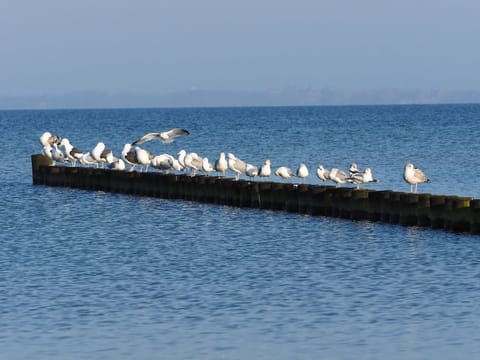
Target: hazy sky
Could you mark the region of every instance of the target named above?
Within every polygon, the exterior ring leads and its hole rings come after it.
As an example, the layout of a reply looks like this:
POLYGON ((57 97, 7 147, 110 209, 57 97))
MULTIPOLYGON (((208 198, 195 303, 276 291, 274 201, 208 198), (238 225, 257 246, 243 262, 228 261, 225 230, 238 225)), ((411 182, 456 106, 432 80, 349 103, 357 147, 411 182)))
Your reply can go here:
POLYGON ((0 95, 26 95, 61 94, 74 91, 95 90, 116 93, 124 91, 153 94, 189 89, 256 90, 283 88, 321 88, 326 87, 346 89, 409 88, 459 90, 480 90, 480 1, 476 0, 297 0, 293 1, 271 0, 171 0, 0 0, 0 95))

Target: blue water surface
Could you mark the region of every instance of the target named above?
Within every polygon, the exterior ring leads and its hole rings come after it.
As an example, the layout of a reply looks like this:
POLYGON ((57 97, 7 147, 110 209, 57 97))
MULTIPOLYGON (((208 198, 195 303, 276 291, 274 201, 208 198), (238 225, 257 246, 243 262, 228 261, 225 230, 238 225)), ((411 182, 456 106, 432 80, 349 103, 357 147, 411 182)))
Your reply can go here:
POLYGON ((480 356, 480 263, 480 237, 383 224, 250 209, 32 185, 30 155, 40 151, 38 137, 46 130, 68 137, 75 146, 89 150, 102 140, 119 155, 122 146, 147 132, 179 127, 188 129, 192 134, 171 144, 145 143, 152 152, 174 154, 183 148, 214 160, 220 151, 232 152, 257 165, 270 158, 274 168, 283 164, 294 168, 304 161, 310 169, 309 183, 318 183, 313 171, 318 164, 346 169, 353 160, 362 168, 370 167, 381 182, 370 188, 406 191, 410 188, 402 180, 403 165, 409 160, 424 170, 432 181, 418 188, 424 192, 480 197, 477 178, 480 105, 403 106, 90 110, 0 111, 4 142, 0 143, 1 156, 0 257, 0 357, 7 359, 320 359, 429 359, 474 358, 480 356))

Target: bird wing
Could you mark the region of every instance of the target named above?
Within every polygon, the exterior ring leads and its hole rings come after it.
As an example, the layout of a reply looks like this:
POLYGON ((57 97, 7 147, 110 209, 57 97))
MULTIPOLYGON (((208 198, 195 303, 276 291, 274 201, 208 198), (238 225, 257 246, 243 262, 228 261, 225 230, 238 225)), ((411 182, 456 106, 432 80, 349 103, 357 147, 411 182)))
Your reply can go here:
POLYGON ((174 128, 172 129, 161 133, 157 132, 148 133, 136 140, 132 143, 132 146, 138 145, 151 140, 158 139, 165 143, 169 143, 173 141, 175 137, 184 135, 188 135, 190 134, 188 130, 183 129, 179 128, 174 128))
POLYGON ((358 172, 353 174, 348 178, 346 178, 346 181, 350 183, 356 184, 363 183, 364 181, 363 173, 358 172))
POLYGON ((416 178, 423 182, 427 182, 429 180, 425 174, 424 175, 423 171, 417 168, 414 169, 414 174, 415 178, 416 178))
POLYGON ((173 142, 176 137, 180 136, 189 135, 189 131, 184 129, 178 128, 173 128, 173 129, 160 133, 160 140, 164 143, 169 143, 173 142))
POLYGON ((141 144, 145 142, 150 141, 157 138, 161 138, 161 133, 157 133, 153 132, 152 133, 148 133, 144 135, 138 139, 134 141, 131 145, 133 146, 141 144))
POLYGON ((161 133, 162 137, 162 139, 167 138, 173 138, 179 136, 189 135, 190 133, 189 131, 184 129, 178 128, 174 128, 167 131, 161 133))

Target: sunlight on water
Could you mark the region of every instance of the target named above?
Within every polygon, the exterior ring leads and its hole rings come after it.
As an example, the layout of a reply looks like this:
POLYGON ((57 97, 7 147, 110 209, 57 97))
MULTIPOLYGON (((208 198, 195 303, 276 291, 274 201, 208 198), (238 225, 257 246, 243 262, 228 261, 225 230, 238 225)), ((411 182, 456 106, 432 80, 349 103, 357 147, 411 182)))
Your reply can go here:
MULTIPOLYGON (((18 149, 19 159, 7 158, 0 166, 4 206, 0 207, 2 226, 0 261, 0 300, 2 304, 2 326, 0 332, 2 356, 9 359, 122 358, 148 359, 155 358, 301 359, 334 358, 454 358, 461 354, 480 354, 478 302, 480 288, 479 246, 477 237, 416 228, 214 205, 31 185, 30 154, 39 151, 38 136, 44 129, 56 130, 88 149, 101 137, 119 153, 124 142, 145 132, 180 126, 192 130, 189 138, 170 145, 150 144, 152 149, 174 153, 181 148, 195 149, 213 159, 220 149, 261 161, 269 156, 275 164, 296 164, 307 159, 311 168, 318 163, 348 165, 351 160, 373 167, 382 182, 380 187, 407 190, 400 173, 405 159, 416 159, 434 179, 424 190, 478 196, 478 186, 470 174, 477 165, 475 130, 480 106, 423 107, 360 107, 225 109, 0 112, 1 121, 10 124, 7 132, 29 134, 18 149), (444 178, 445 170, 439 163, 459 166, 457 178, 444 178), (462 135, 469 147, 453 147, 453 134, 462 135)), ((5 154, 7 145, 0 144, 5 154)))

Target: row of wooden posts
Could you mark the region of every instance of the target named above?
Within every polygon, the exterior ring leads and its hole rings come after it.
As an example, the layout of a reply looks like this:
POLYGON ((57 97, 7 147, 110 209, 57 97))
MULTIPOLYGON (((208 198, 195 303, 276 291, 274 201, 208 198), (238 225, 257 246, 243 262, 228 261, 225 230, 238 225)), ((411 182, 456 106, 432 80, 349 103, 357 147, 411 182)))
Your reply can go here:
POLYGON ((354 188, 272 182, 255 182, 214 176, 166 174, 158 172, 141 173, 137 172, 115 171, 105 169, 58 166, 50 166, 50 160, 42 155, 32 155, 32 166, 33 184, 38 185, 58 186, 98 191, 157 197, 167 199, 178 199, 232 206, 286 211, 324 216, 337 217, 355 220, 366 220, 411 226, 418 226, 457 232, 480 234, 480 200, 467 197, 406 193, 387 190, 379 191, 354 188))

